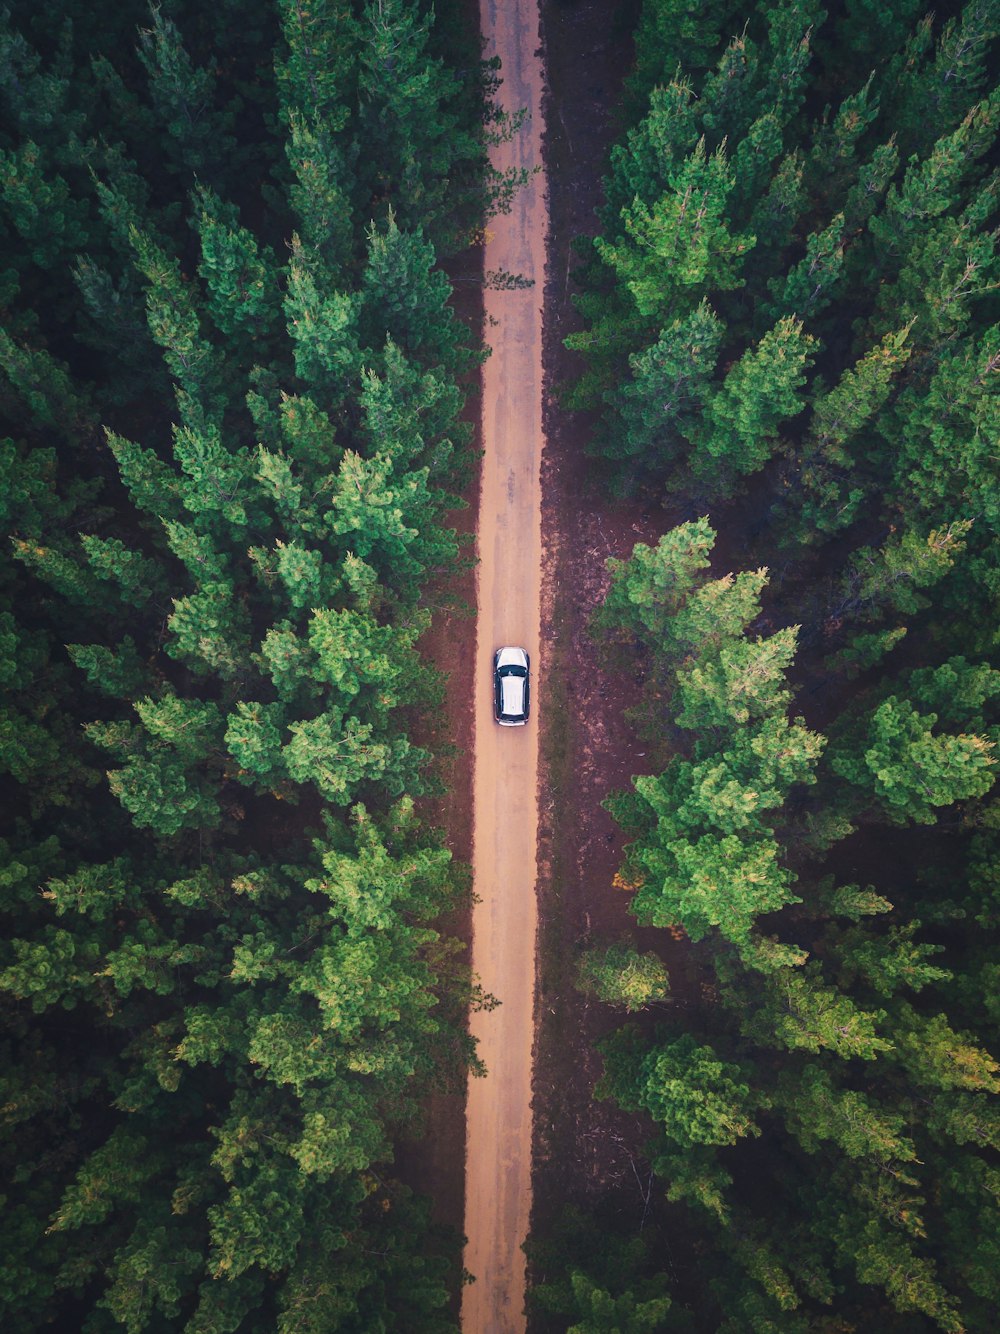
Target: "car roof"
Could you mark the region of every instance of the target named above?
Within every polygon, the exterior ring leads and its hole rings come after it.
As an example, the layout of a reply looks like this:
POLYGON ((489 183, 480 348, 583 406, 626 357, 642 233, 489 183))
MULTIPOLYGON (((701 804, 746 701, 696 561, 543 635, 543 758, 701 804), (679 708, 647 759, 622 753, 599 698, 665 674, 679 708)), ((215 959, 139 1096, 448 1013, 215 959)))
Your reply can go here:
POLYGON ((522 714, 524 710, 524 692, 525 678, 521 676, 508 675, 501 678, 501 698, 503 714, 512 716, 522 714))

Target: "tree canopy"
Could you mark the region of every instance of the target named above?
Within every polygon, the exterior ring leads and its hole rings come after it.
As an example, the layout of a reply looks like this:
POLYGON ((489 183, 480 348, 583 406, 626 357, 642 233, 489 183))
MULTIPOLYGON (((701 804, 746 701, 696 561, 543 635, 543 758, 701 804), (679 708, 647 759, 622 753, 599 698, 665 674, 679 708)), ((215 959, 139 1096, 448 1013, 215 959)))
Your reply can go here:
POLYGON ((447 516, 468 473, 470 431, 461 410, 481 355, 454 314, 440 259, 472 241, 517 182, 486 173, 486 139, 505 131, 490 98, 498 76, 450 5, 438 16, 409 0, 201 6, 10 6, 0 18, 0 224, 4 326, 0 344, 0 506, 14 546, 0 578, 3 797, 0 1016, 4 1093, 2 1310, 4 1329, 249 1331, 452 1330, 446 1302, 460 1272, 457 1238, 444 1236, 393 1169, 394 1140, 419 1123, 420 1097, 475 1065, 464 1012, 481 1001, 459 947, 438 923, 468 893, 466 873, 416 816, 415 798, 441 790, 433 757, 409 739, 416 713, 440 688, 416 644, 429 622, 423 590, 465 559, 447 516))
MULTIPOLYGON (((579 328, 566 339, 579 373, 561 389, 564 406, 593 414, 589 448, 600 483, 686 519, 609 565, 610 585, 591 627, 609 665, 646 683, 630 717, 645 773, 605 802, 628 838, 619 876, 647 943, 656 929, 686 937, 701 996, 663 991, 605 1040, 599 1094, 647 1117, 653 1185, 640 1271, 623 1264, 620 1287, 657 1273, 673 1298, 661 1328, 795 1332, 818 1329, 987 1331, 997 1304, 996 1204, 997 974, 995 966, 997 778, 997 368, 997 10, 976 0, 924 16, 915 3, 828 7, 797 0, 746 8, 643 0, 619 140, 611 152, 594 236, 576 240, 579 328), (717 531, 740 556, 736 570, 712 557, 717 531), (679 1231, 689 1242, 682 1279, 668 1248, 679 1231)), ((619 1290, 581 1235, 541 1241, 550 1262, 538 1302, 568 1311, 581 1274, 607 1297, 619 1290)), ((614 1006, 629 1005, 614 964, 636 966, 621 947, 583 960, 581 985, 614 1006)))

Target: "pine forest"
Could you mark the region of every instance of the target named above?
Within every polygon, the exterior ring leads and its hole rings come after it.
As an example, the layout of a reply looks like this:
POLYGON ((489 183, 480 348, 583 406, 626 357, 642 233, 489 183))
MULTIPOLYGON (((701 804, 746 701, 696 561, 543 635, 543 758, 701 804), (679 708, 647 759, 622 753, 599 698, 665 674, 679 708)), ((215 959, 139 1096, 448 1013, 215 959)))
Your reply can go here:
MULTIPOLYGON (((477 483, 479 373, 489 351, 474 294, 524 285, 517 273, 481 273, 481 238, 532 175, 490 166, 489 150, 519 129, 496 99, 504 68, 483 54, 476 8, 456 0, 127 0, 111 6, 9 0, 0 14, 0 493, 8 549, 0 567, 0 1084, 0 1325, 6 1334, 455 1334, 463 1242, 396 1167, 399 1138, 421 1134, 430 1097, 483 1075, 467 1015, 496 1005, 469 965, 470 871, 447 843, 452 756, 443 673, 424 646, 438 618, 474 619, 455 582, 476 565, 474 540, 458 519, 477 483)), ((701 0, 604 0, 631 53, 607 116, 613 140, 589 234, 563 238, 575 317, 550 397, 581 443, 573 474, 609 508, 633 504, 656 516, 658 537, 606 562, 603 597, 586 608, 594 660, 637 690, 619 720, 637 777, 602 794, 625 849, 610 894, 632 926, 579 950, 573 995, 609 1016, 590 1097, 642 1122, 652 1205, 640 1218, 568 1189, 526 1243, 530 1334, 990 1334, 1000 1304, 1000 308, 1000 8, 991 0, 701 0)))
POLYGON ((537 1246, 536 1305, 578 1331, 714 1330, 737 1333, 989 1331, 1000 1308, 1000 955, 1000 806, 997 802, 1000 370, 999 10, 979 0, 926 12, 917 0, 736 4, 643 0, 594 236, 578 238, 580 329, 568 338, 578 370, 562 390, 564 408, 591 414, 590 446, 610 489, 661 506, 680 520, 609 567, 610 584, 590 630, 616 670, 639 674, 643 689, 627 720, 648 773, 606 799, 628 842, 618 878, 637 924, 686 937, 701 986, 696 1003, 671 1010, 670 980, 658 956, 622 939, 583 956, 580 981, 622 1015, 603 1047, 598 1096, 648 1117, 653 1190, 675 1208, 654 1227, 610 1239, 576 1210, 537 1246))
POLYGON ((441 689, 414 646, 430 620, 424 588, 468 555, 447 520, 473 458, 463 408, 481 354, 453 313, 439 259, 463 247, 514 184, 487 175, 486 141, 506 130, 491 109, 496 76, 460 14, 400 0, 12 6, 0 18, 2 97, 2 500, 13 553, 3 572, 3 1035, 4 1194, 0 1300, 3 1329, 248 1331, 439 1330, 458 1255, 392 1173, 392 1140, 429 1088, 460 1077, 471 1061, 464 1010, 478 1001, 460 945, 437 924, 469 891, 467 876, 416 814, 414 800, 441 787, 433 756, 411 740, 416 711, 441 689))

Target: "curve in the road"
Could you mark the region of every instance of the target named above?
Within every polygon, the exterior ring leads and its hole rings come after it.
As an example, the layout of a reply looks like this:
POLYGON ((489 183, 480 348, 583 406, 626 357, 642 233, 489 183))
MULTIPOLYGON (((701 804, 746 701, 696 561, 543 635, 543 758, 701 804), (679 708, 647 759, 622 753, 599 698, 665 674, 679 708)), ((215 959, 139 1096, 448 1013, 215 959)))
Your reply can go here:
MULTIPOLYGON (((525 1260, 521 1247, 527 1233, 531 1201, 531 1064, 534 1026, 538 734, 537 719, 541 563, 542 323, 547 205, 541 172, 518 195, 510 214, 492 220, 486 246, 485 269, 517 272, 535 283, 529 290, 486 293, 487 337, 493 351, 483 373, 483 460, 480 504, 474 782, 474 853, 473 968, 485 990, 501 1000, 500 1008, 474 1016, 472 1029, 488 1072, 485 1078, 471 1080, 467 1106, 465 1265, 476 1281, 462 1290, 463 1334, 520 1334, 524 1329, 525 1260), (524 646, 532 657, 533 715, 524 728, 499 727, 493 720, 490 673, 493 650, 504 644, 524 646)), ((516 139, 493 151, 497 168, 541 166, 542 76, 537 0, 481 0, 481 21, 488 52, 501 55, 502 101, 507 111, 529 110, 516 139)))

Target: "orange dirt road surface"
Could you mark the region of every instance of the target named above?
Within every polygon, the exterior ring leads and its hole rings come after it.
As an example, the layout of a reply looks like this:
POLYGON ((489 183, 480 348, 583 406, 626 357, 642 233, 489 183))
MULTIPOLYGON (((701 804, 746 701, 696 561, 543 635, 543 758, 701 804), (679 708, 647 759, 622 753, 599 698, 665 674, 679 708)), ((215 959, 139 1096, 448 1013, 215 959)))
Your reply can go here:
MULTIPOLYGON (((488 1077, 471 1079, 467 1107, 465 1266, 476 1279, 462 1290, 462 1334, 520 1334, 524 1329, 525 1260, 521 1247, 527 1233, 531 1201, 531 1087, 535 981, 538 736, 537 721, 541 563, 542 325, 547 204, 541 173, 517 194, 511 214, 490 221, 485 256, 486 271, 504 269, 535 281, 529 290, 485 293, 486 338, 493 350, 483 369, 483 461, 480 505, 474 778, 474 890, 472 966, 485 990, 501 1000, 500 1008, 473 1016, 472 1027, 488 1077), (532 672, 531 719, 526 727, 500 727, 494 722, 491 689, 492 654, 501 645, 523 646, 530 653, 532 672)), ((492 151, 496 168, 541 166, 542 76, 537 0, 481 0, 481 23, 488 54, 502 57, 502 104, 511 114, 525 107, 529 114, 515 139, 492 151)))

